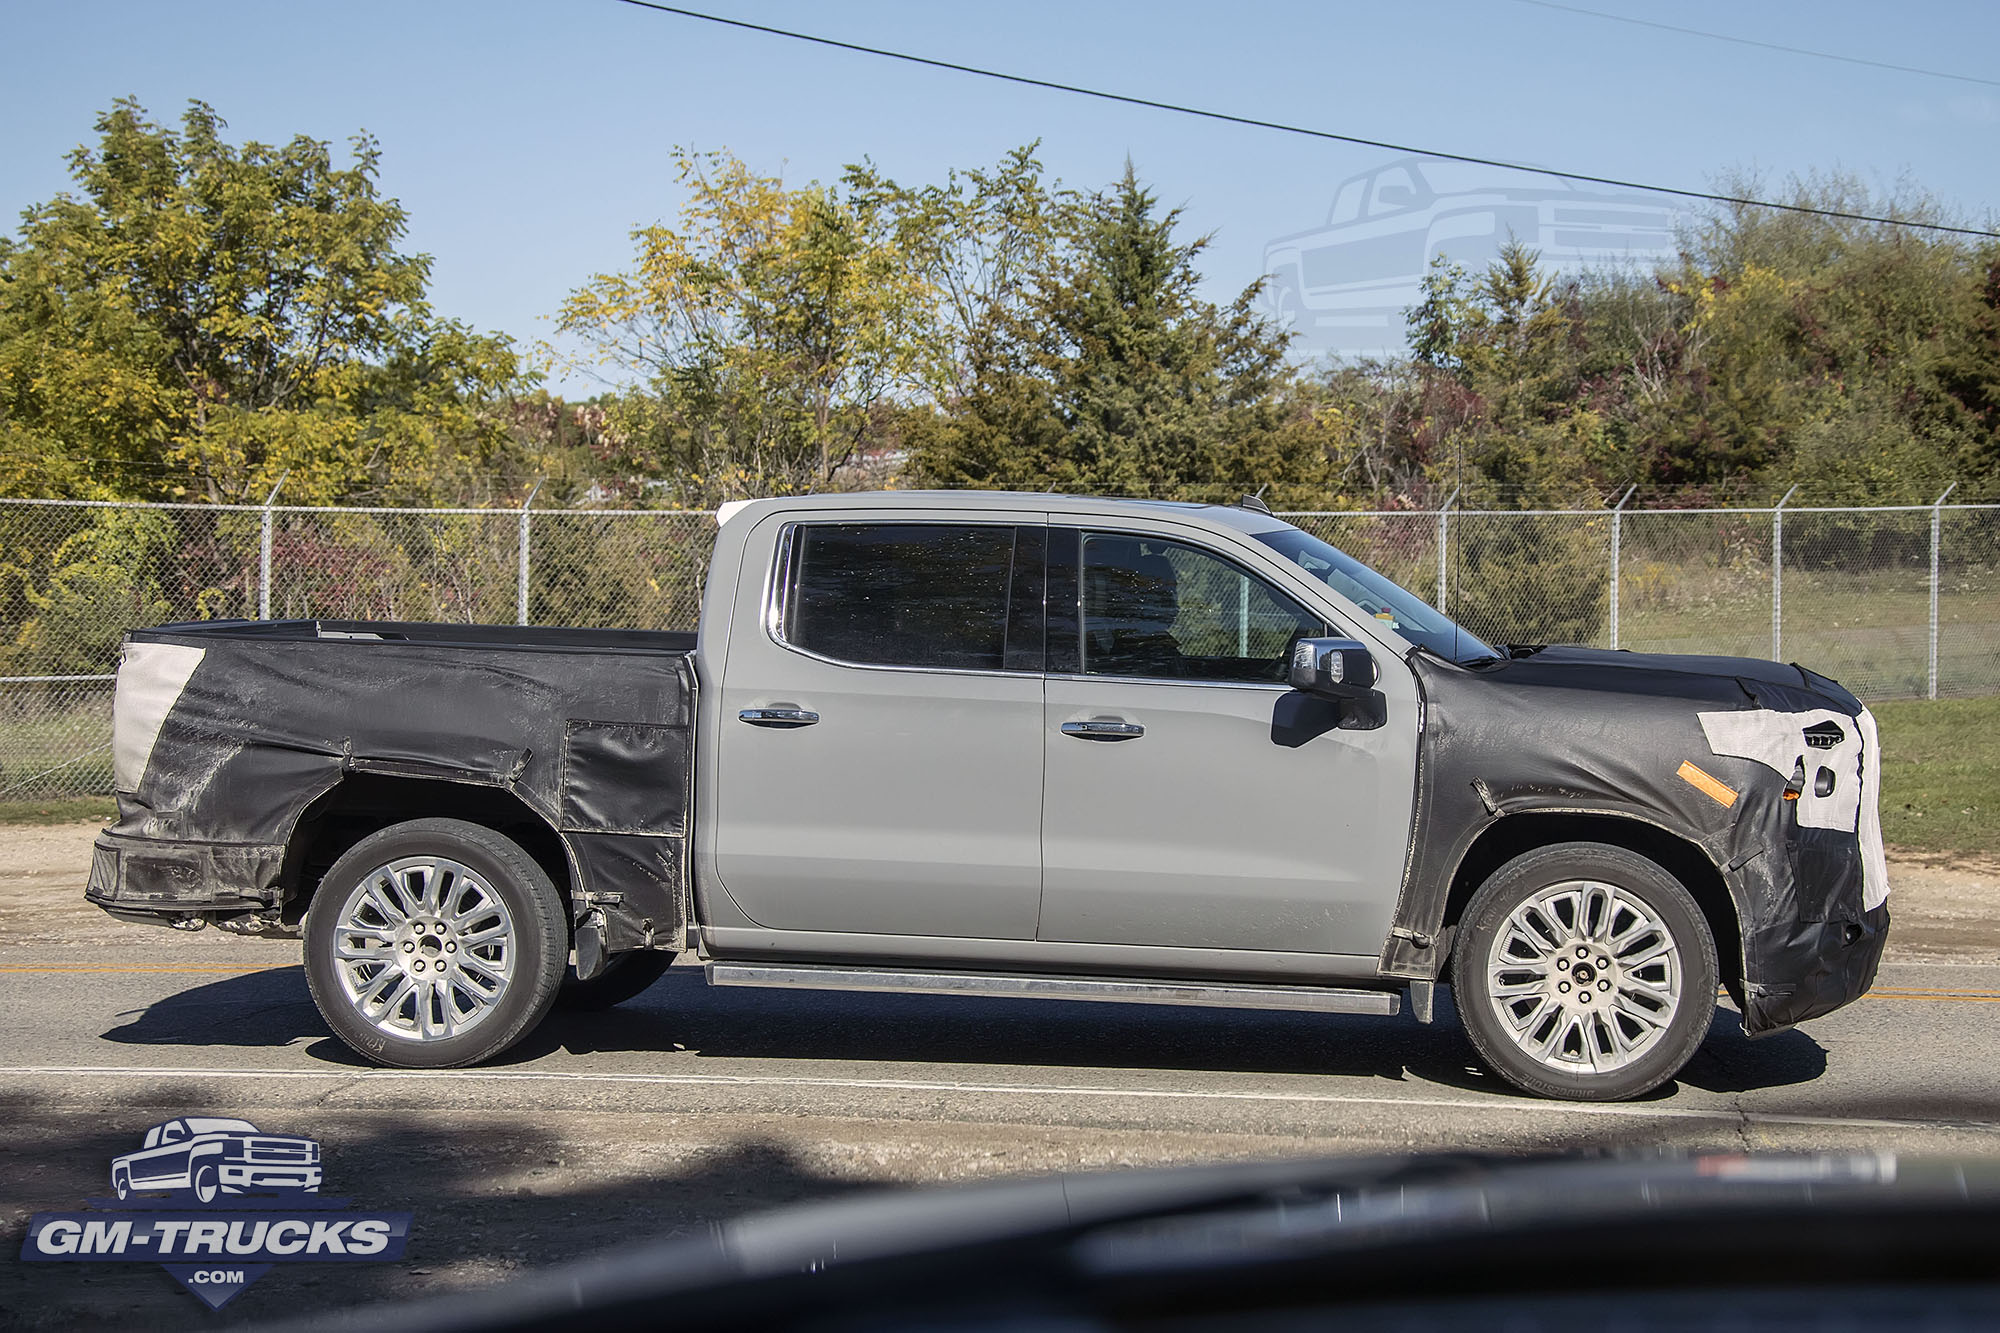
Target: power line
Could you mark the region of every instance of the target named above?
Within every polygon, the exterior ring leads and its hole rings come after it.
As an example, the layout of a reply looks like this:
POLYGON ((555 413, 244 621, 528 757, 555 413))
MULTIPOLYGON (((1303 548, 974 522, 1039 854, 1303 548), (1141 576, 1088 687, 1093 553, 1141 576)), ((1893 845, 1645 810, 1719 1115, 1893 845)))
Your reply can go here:
POLYGON ((1904 65, 1762 41, 1743 37, 1688 28, 1630 16, 1608 13, 1547 0, 1516 0, 1517 3, 1609 21, 1784 53, 1892 71, 1995 87, 2000 87, 2000 80, 1904 65))
POLYGON ((646 0, 618 0, 632 6, 852 52, 991 79, 1228 123, 1403 153, 1529 173, 1578 182, 1651 192, 1709 202, 1762 208, 1834 219, 1986 238, 2000 239, 2000 231, 1917 221, 1714 193, 1553 169, 1499 159, 1443 151, 1327 131, 1031 77, 800 32, 646 0))

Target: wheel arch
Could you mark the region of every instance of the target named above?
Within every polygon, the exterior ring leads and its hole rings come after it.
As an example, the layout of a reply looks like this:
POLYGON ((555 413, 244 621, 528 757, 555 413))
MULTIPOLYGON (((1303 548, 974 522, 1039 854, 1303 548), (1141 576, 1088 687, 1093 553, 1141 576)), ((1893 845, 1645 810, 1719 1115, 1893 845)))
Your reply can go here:
POLYGON ((283 920, 292 926, 301 921, 324 874, 344 852, 375 832, 409 820, 434 817, 458 819, 485 827, 514 841, 544 870, 563 898, 565 916, 570 914, 582 878, 574 849, 547 818, 509 789, 484 783, 355 772, 319 795, 301 812, 287 845, 280 881, 283 920))
MULTIPOLYGON (((1513 858, 1541 847, 1570 842, 1594 842, 1623 848, 1654 861, 1684 886, 1696 902, 1713 935, 1723 982, 1740 1004, 1744 967, 1743 940, 1743 907, 1719 867, 1696 843, 1659 825, 1623 815, 1548 811, 1526 811, 1501 816, 1479 833, 1467 849, 1452 874, 1441 925, 1448 941, 1455 940, 1457 925, 1470 898, 1493 873, 1513 858)), ((1439 961, 1440 969, 1449 962, 1449 946, 1439 961)))

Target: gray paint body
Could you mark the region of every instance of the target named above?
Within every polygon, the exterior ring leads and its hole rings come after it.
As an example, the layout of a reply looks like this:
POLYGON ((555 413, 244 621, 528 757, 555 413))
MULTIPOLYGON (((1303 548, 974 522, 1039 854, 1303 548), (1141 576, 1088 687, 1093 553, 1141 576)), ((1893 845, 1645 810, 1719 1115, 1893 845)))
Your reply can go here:
POLYGON ((1286 525, 1250 511, 1124 501, 952 492, 756 501, 727 516, 711 564, 696 662, 701 677, 695 845, 697 912, 708 948, 719 956, 956 963, 989 967, 1304 979, 1373 977, 1402 881, 1415 790, 1418 708, 1404 640, 1250 537, 1286 525), (970 671, 928 671, 835 664, 784 644, 773 628, 781 531, 790 523, 887 521, 1036 523, 1173 538, 1222 554, 1374 650, 1389 724, 1372 730, 1330 730, 1294 747, 1273 743, 1274 717, 1293 693, 1277 686, 970 671), (1142 723, 1143 738, 1108 744, 1063 735, 1062 722, 1110 716, 1142 723), (742 709, 784 706, 820 713, 817 726, 766 730, 737 720, 742 709))

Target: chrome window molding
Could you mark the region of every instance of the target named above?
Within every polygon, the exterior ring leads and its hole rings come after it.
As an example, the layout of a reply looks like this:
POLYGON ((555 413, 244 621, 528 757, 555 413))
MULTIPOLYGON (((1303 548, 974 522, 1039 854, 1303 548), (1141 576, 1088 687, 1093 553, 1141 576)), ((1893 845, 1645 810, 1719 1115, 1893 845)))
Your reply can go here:
POLYGON ((1216 688, 1272 692, 1280 694, 1293 692, 1290 686, 1279 682, 1257 682, 1175 678, 1102 675, 1064 672, 1048 674, 1046 678, 1051 681, 1129 685, 1133 684, 1169 687, 1212 689, 1216 688))

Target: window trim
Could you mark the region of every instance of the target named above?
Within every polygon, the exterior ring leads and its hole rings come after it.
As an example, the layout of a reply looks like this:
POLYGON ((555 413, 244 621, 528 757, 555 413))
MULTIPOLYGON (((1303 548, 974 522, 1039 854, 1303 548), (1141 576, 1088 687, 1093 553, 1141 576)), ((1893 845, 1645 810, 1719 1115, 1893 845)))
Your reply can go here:
POLYGON ((1084 670, 1084 551, 1091 536, 1138 539, 1183 546, 1216 560, 1318 619, 1323 636, 1334 633, 1336 622, 1305 599, 1224 551, 1186 536, 1095 525, 1050 524, 1047 591, 1049 613, 1045 633, 1045 662, 1049 663, 1048 678, 1053 679, 1212 688, 1230 688, 1289 691, 1290 686, 1280 681, 1252 681, 1117 675, 1090 673, 1084 670), (1061 627, 1067 641, 1057 648, 1057 609, 1054 604, 1057 569, 1057 542, 1075 539, 1063 552, 1072 561, 1065 567, 1065 592, 1074 591, 1074 606, 1062 608, 1067 620, 1061 627), (1062 653, 1062 670, 1054 667, 1058 652, 1062 653))
MULTIPOLYGON (((831 656, 789 641, 784 630, 793 582, 793 573, 798 554, 797 530, 809 527, 1001 527, 1016 532, 1015 557, 1019 555, 1019 530, 1025 527, 1048 527, 1045 522, 1024 521, 1018 516, 1004 515, 992 521, 931 517, 902 519, 843 518, 816 520, 793 520, 785 522, 778 535, 777 551, 764 597, 764 626, 767 637, 780 649, 825 664, 852 670, 967 676, 1023 678, 1044 676, 1043 669, 971 668, 856 662, 831 656)), ((1017 573, 1010 567, 1003 621, 1010 630, 1013 622, 1012 594, 1017 573)), ((1043 585, 1045 616, 1048 585, 1045 547, 1043 585)), ((1044 625, 1043 663, 1047 664, 1047 629, 1044 625)), ((1005 640, 1003 636, 1003 664, 1005 660, 1005 640)))

